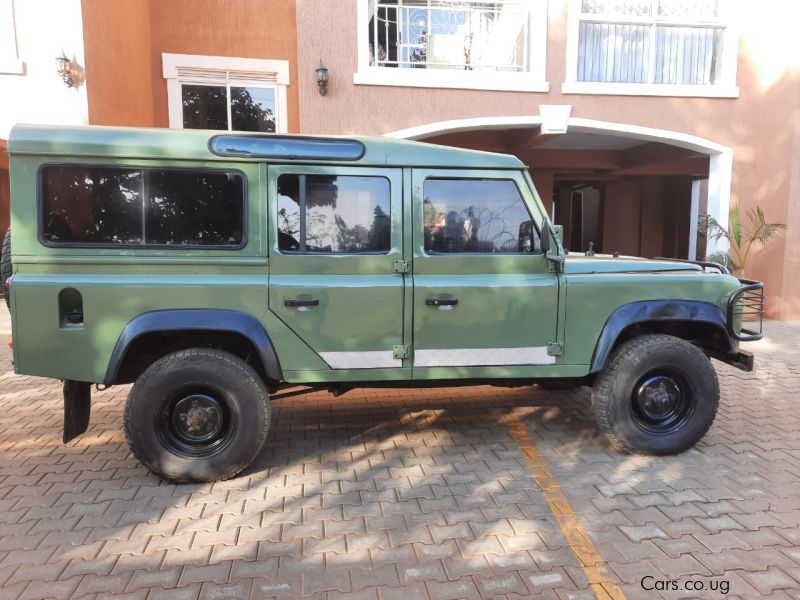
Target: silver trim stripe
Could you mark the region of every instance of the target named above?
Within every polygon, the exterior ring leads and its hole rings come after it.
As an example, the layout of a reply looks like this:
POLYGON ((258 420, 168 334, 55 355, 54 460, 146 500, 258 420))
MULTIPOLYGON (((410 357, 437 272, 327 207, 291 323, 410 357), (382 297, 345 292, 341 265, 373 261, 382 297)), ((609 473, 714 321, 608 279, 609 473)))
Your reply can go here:
POLYGON ((367 351, 363 352, 320 352, 319 354, 328 365, 334 369, 364 369, 377 368, 398 367, 402 367, 402 360, 394 358, 393 351, 367 351))
POLYGON ((486 366, 519 365, 542 365, 555 364, 556 358, 547 354, 547 347, 522 347, 518 348, 426 349, 414 351, 414 367, 486 366))

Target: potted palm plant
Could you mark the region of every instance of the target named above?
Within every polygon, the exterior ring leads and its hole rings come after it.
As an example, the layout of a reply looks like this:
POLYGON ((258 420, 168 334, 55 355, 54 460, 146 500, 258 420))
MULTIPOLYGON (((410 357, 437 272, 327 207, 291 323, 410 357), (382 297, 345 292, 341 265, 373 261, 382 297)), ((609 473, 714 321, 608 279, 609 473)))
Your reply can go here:
POLYGON ((713 216, 703 214, 707 239, 718 241, 723 239, 728 242, 728 251, 717 251, 707 256, 707 260, 723 264, 734 274, 740 277, 744 277, 748 259, 754 246, 765 246, 781 235, 787 226, 782 223, 768 223, 762 209, 758 206, 748 209, 742 220, 740 206, 738 202, 731 207, 729 214, 729 227, 725 229, 713 216))

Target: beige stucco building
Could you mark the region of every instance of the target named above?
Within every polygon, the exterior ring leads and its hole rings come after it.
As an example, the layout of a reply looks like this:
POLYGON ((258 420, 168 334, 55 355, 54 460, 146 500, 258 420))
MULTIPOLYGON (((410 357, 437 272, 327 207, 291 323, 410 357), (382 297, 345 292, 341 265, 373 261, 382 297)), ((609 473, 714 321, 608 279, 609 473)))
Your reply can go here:
MULTIPOLYGON (((794 30, 800 11, 795 2, 718 0, 513 0, 486 2, 464 0, 133 0, 78 0, 56 3, 83 25, 82 39, 70 41, 56 35, 31 51, 20 40, 17 59, 35 64, 25 53, 53 54, 55 43, 87 68, 85 86, 66 90, 50 67, 48 83, 60 115, 23 99, 44 96, 32 87, 15 93, 20 105, 2 113, 5 120, 71 122, 87 118, 90 123, 166 127, 204 127, 327 134, 379 134, 513 153, 529 165, 542 197, 574 252, 593 246, 596 251, 697 258, 725 248, 723 242, 704 238, 702 216, 706 212, 725 222, 731 203, 763 207, 768 219, 790 225, 784 237, 750 257, 745 275, 766 280, 769 317, 800 319, 800 282, 793 275, 800 264, 800 57, 800 48, 794 30), (325 96, 320 93, 315 72, 322 61, 330 77, 325 96), (241 115, 242 100, 246 99, 249 113, 241 115)), ((47 0, 0 0, 16 17, 18 39, 23 40, 26 6, 47 0)), ((0 74, 0 98, 7 96, 7 76, 0 74)))
POLYGON ((489 20, 495 29, 473 27, 471 65, 465 65, 468 52, 455 44, 430 57, 437 36, 466 36, 468 18, 451 17, 469 3, 439 3, 356 0, 297 0, 299 95, 302 132, 385 134, 517 154, 530 167, 544 202, 553 207, 572 250, 584 250, 590 241, 602 251, 700 258, 716 244, 697 236, 698 213, 708 212, 725 221, 730 203, 741 201, 744 208, 759 204, 771 220, 790 224, 786 236, 755 254, 747 264, 747 276, 765 279, 771 317, 800 319, 800 285, 793 275, 800 266, 800 72, 800 54, 795 30, 800 11, 795 3, 775 1, 630 2, 559 0, 505 3, 489 20), (517 52, 506 42, 501 72, 482 68, 475 37, 479 34, 501 44, 513 37, 517 52), (312 72, 321 59, 329 70, 329 91, 320 96, 312 72), (420 46, 433 61, 452 63, 452 69, 419 68, 420 46), (385 45, 407 44, 382 59, 385 45), (504 21, 503 9, 514 13, 504 21), (435 5, 456 7, 437 11, 435 5))

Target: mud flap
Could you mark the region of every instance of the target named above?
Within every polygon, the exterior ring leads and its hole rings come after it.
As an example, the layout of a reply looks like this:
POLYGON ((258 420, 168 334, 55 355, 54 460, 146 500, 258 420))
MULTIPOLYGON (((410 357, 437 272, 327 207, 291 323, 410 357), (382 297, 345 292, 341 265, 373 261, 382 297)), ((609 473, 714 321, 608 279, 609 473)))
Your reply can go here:
POLYGON ((90 417, 91 383, 68 380, 65 380, 63 385, 64 407, 63 443, 67 443, 87 430, 90 417))

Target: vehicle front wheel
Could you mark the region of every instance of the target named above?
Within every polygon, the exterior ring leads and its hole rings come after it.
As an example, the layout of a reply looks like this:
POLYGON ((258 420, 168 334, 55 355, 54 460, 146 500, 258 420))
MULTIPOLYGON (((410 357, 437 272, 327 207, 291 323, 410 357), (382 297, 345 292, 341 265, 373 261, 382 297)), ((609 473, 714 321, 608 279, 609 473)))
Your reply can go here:
POLYGON ((161 477, 178 482, 203 482, 221 480, 233 477, 249 465, 263 446, 269 428, 270 412, 268 393, 258 374, 246 363, 230 353, 206 348, 193 348, 172 353, 153 363, 137 379, 127 399, 124 416, 124 430, 131 451, 142 464, 161 477))
POLYGON ((707 432, 715 417, 719 401, 719 386, 716 373, 710 361, 700 349, 681 339, 667 335, 645 335, 629 341, 620 346, 594 384, 592 396, 593 411, 600 427, 615 445, 629 452, 659 455, 677 454, 695 445, 707 432))

